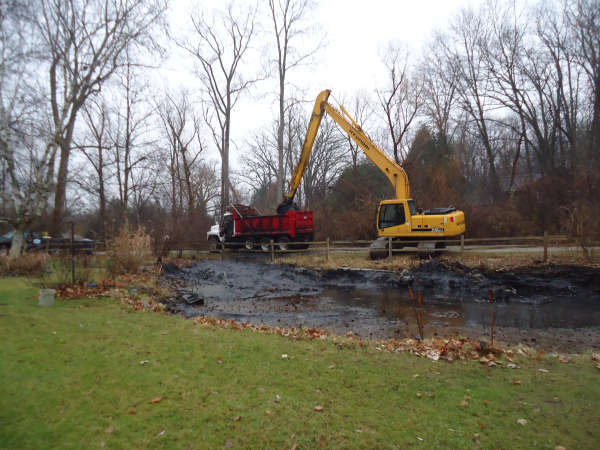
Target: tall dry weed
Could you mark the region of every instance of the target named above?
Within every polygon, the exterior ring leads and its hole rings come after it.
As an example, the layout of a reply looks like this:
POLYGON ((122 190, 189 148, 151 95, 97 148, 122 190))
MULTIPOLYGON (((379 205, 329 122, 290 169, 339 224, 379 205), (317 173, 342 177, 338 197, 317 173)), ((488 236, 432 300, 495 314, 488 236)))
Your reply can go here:
POLYGON ((27 253, 11 259, 7 256, 0 256, 0 270, 4 272, 9 272, 22 275, 34 275, 44 270, 49 257, 47 253, 27 253))
POLYGON ((141 227, 136 230, 132 230, 127 222, 119 231, 111 243, 108 249, 109 260, 107 263, 107 268, 113 277, 123 272, 133 274, 137 273, 139 269, 150 256, 151 246, 151 237, 146 233, 145 229, 141 227))

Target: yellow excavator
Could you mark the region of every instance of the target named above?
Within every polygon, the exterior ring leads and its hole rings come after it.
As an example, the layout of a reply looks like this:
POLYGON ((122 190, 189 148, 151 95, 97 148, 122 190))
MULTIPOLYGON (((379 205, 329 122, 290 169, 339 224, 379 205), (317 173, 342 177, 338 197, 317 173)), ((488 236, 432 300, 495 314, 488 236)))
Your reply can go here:
POLYGON ((293 200, 300 183, 312 150, 321 121, 326 113, 355 141, 365 154, 389 179, 395 190, 396 199, 382 201, 378 208, 376 222, 379 238, 371 245, 370 254, 373 259, 386 257, 389 253, 390 236, 393 250, 410 246, 418 248, 419 255, 427 257, 445 248, 444 240, 458 237, 466 231, 464 213, 452 207, 434 209, 426 211, 417 208, 414 201, 410 197, 409 181, 406 171, 372 141, 341 104, 341 112, 328 102, 331 90, 324 90, 317 96, 299 162, 288 185, 288 190, 277 210, 278 215, 297 208, 293 200))

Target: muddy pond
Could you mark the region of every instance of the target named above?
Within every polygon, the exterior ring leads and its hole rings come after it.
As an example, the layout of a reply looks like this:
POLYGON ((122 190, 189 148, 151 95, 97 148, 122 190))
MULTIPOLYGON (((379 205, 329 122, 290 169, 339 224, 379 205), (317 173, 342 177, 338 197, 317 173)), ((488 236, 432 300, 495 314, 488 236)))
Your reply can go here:
POLYGON ((492 288, 495 329, 495 338, 510 345, 521 343, 548 351, 575 352, 590 348, 600 348, 600 271, 591 268, 538 266, 521 269, 517 272, 485 273, 460 265, 430 261, 413 270, 400 273, 385 271, 341 269, 327 271, 253 262, 215 261, 202 261, 193 264, 191 268, 171 271, 163 276, 162 283, 174 294, 167 308, 172 312, 186 316, 207 315, 257 324, 322 328, 337 334, 350 332, 365 339, 382 339, 411 337, 419 334, 413 304, 409 295, 409 285, 416 299, 421 292, 422 306, 416 310, 425 326, 424 336, 456 336, 488 340, 490 332, 490 313, 489 292, 492 288))

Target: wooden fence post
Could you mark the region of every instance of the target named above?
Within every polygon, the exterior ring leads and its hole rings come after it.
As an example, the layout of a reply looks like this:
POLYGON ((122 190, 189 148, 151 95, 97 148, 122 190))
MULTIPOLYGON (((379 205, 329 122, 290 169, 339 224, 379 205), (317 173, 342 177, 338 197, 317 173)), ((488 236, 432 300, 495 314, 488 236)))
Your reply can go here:
POLYGON ((329 237, 328 236, 326 239, 326 260, 328 263, 329 259, 330 241, 329 237))
POLYGON ((461 235, 461 262, 464 263, 464 235, 465 234, 461 235))
POLYGON ((544 233, 544 248, 543 259, 544 263, 547 263, 548 259, 548 233, 546 230, 544 233))
POLYGON ((392 256, 392 239, 391 235, 388 239, 388 256, 391 260, 392 256))
POLYGON ((221 260, 224 260, 224 256, 225 242, 223 242, 225 241, 221 242, 221 260))
POLYGON ((275 262, 274 247, 274 242, 271 238, 270 244, 271 258, 271 263, 273 264, 275 262))

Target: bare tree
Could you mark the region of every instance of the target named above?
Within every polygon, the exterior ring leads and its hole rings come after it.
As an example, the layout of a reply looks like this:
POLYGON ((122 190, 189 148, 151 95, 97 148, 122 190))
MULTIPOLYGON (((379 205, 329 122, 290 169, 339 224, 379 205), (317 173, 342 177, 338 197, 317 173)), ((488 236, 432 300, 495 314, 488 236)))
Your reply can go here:
POLYGON ((454 71, 448 65, 448 61, 440 55, 440 50, 434 41, 428 43, 423 55, 419 69, 419 76, 423 81, 423 112, 428 118, 433 127, 437 132, 447 152, 449 149, 450 141, 452 137, 451 127, 452 115, 456 106, 456 93, 458 80, 454 71))
POLYGON ((196 57, 200 66, 196 73, 202 84, 202 89, 209 107, 205 112, 205 119, 212 132, 214 142, 220 153, 222 163, 221 168, 221 209, 223 213, 230 200, 231 183, 229 179, 229 158, 232 111, 240 97, 256 82, 262 78, 258 76, 246 76, 242 70, 255 30, 256 8, 244 8, 235 6, 234 2, 229 2, 223 10, 212 10, 209 14, 201 13, 193 14, 191 18, 196 34, 194 42, 188 40, 181 45, 196 57))
POLYGON ((206 150, 202 138, 200 117, 196 113, 189 94, 185 89, 181 89, 177 94, 173 95, 167 93, 159 110, 166 140, 169 146, 169 169, 171 181, 171 194, 172 214, 176 216, 177 210, 186 212, 192 226, 194 225, 196 216, 196 209, 200 207, 200 212, 206 214, 206 201, 203 191, 204 186, 202 182, 198 185, 194 179, 198 172, 206 169, 200 167, 206 150))
POLYGON ((151 132, 154 127, 154 112, 148 97, 148 86, 141 73, 139 73, 131 62, 127 50, 124 55, 126 59, 121 70, 115 74, 116 87, 118 97, 114 99, 113 114, 114 118, 111 136, 113 141, 111 147, 117 193, 117 201, 115 207, 122 221, 127 219, 129 208, 129 200, 133 187, 133 176, 136 169, 142 169, 146 166, 150 166, 149 162, 153 157, 153 146, 155 138, 151 132))
POLYGON ((135 0, 120 2, 88 2, 84 0, 42 0, 38 24, 44 43, 43 53, 48 56, 49 98, 52 114, 53 130, 47 144, 51 153, 60 147, 60 153, 53 220, 54 227, 60 226, 64 210, 71 146, 77 115, 89 97, 100 91, 102 86, 124 62, 123 54, 126 49, 149 44, 154 41, 157 26, 161 21, 167 8, 168 0, 135 0))
POLYGON ((564 0, 566 18, 572 30, 574 53, 580 65, 586 73, 591 91, 592 115, 588 140, 589 152, 597 163, 600 159, 600 4, 594 0, 576 0, 570 1, 564 0))
MULTIPOLYGON (((375 113, 375 106, 373 100, 365 89, 358 89, 349 97, 342 96, 342 102, 346 108, 352 115, 354 120, 360 125, 363 130, 368 130, 374 125, 372 121, 375 113)), ((347 144, 350 154, 350 163, 355 176, 359 165, 365 159, 363 151, 348 134, 342 133, 347 144)))
POLYGON ((7 1, 0 4, 0 150, 4 169, 10 189, 6 191, 2 188, 2 202, 8 206, 0 220, 11 223, 15 228, 10 254, 11 259, 19 255, 23 244, 23 231, 41 214, 52 187, 56 150, 50 147, 38 153, 39 139, 43 139, 44 130, 43 121, 44 117, 39 110, 40 99, 35 86, 35 66, 37 62, 37 52, 38 34, 31 19, 34 15, 35 3, 27 1, 7 1))
MULTIPOLYGON (((489 97, 489 93, 492 88, 492 82, 487 72, 487 63, 482 50, 482 44, 491 38, 489 28, 482 15, 477 13, 473 8, 469 7, 461 10, 451 21, 448 33, 438 33, 435 37, 436 44, 444 58, 446 64, 454 73, 457 78, 457 94, 458 104, 475 126, 476 135, 484 147, 489 169, 489 190, 492 195, 499 193, 500 182, 495 165, 495 156, 488 129, 494 105, 489 97)), ((470 130, 470 127, 464 127, 463 130, 470 130)))
POLYGON ((112 147, 110 111, 104 99, 100 98, 96 101, 88 102, 83 108, 86 130, 81 143, 75 142, 75 147, 83 153, 94 172, 88 176, 79 177, 77 183, 89 193, 98 199, 99 236, 101 240, 105 239, 107 212, 107 186, 110 175, 108 168, 111 164, 110 157, 110 151, 112 147))
POLYGON ((389 132, 388 136, 395 161, 399 164, 403 164, 407 153, 401 147, 406 144, 405 139, 411 125, 417 116, 421 107, 422 99, 422 86, 412 74, 412 62, 407 45, 399 41, 395 40, 387 43, 380 51, 380 58, 386 68, 388 78, 385 87, 376 90, 382 117, 386 124, 389 132))
POLYGON ((279 107, 278 140, 277 195, 279 199, 283 199, 285 175, 284 164, 284 137, 286 126, 286 88, 288 84, 287 77, 290 71, 298 67, 313 64, 315 55, 325 46, 325 35, 311 20, 311 14, 316 6, 315 0, 269 0, 269 11, 272 24, 271 33, 276 44, 276 49, 269 57, 269 64, 276 67, 278 86, 277 98, 279 107), (316 42, 308 46, 304 42, 310 37, 317 37, 316 42))

